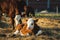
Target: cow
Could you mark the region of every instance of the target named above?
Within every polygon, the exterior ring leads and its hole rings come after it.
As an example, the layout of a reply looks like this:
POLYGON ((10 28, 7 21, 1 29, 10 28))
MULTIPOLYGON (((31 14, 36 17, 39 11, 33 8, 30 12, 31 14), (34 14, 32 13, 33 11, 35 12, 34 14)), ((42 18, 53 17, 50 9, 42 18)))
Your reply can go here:
POLYGON ((3 17, 5 14, 7 18, 8 16, 10 19, 10 23, 13 27, 14 30, 14 22, 15 12, 15 8, 14 1, 13 0, 9 1, 10 0, 6 0, 1 3, 2 13, 3 17))
POLYGON ((14 23, 15 13, 15 9, 14 5, 10 2, 9 9, 8 15, 10 19, 11 22, 10 23, 13 27, 14 30, 15 26, 14 28, 14 23))
POLYGON ((36 20, 33 20, 33 18, 29 18, 27 22, 22 26, 22 24, 19 24, 16 28, 16 30, 13 34, 13 36, 17 35, 19 32, 20 36, 28 36, 32 35, 32 34, 37 36, 42 33, 42 31, 38 25, 36 24, 36 20))

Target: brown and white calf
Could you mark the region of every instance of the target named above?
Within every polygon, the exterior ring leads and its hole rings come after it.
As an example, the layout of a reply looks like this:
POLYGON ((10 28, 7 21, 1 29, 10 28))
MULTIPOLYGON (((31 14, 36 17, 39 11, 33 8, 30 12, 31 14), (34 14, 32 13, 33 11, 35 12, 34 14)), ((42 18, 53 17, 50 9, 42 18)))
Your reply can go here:
POLYGON ((29 18, 26 24, 25 23, 23 27, 22 28, 22 24, 18 24, 20 25, 16 27, 16 32, 15 30, 14 35, 18 34, 18 33, 22 36, 30 36, 28 35, 33 34, 37 36, 42 33, 42 32, 39 26, 37 26, 37 25, 33 19, 34 18, 29 18))

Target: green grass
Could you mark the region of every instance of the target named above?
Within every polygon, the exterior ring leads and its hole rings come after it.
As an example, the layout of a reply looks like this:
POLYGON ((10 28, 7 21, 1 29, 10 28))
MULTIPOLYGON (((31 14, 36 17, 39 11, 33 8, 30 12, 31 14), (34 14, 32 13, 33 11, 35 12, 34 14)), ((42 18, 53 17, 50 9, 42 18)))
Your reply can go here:
POLYGON ((54 13, 48 14, 50 13, 46 14, 42 14, 38 13, 38 15, 36 12, 35 17, 46 17, 50 18, 48 17, 53 18, 59 18, 60 16, 60 14, 52 14, 54 13))
POLYGON ((36 12, 35 16, 60 16, 60 14, 37 14, 36 12))

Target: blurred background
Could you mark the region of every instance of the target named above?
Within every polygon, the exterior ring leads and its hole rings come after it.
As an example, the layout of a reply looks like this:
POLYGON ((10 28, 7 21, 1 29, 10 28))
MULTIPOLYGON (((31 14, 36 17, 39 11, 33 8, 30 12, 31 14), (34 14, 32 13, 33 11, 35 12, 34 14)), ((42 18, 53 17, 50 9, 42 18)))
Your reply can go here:
MULTIPOLYGON (((31 5, 32 9, 33 7, 35 12, 39 12, 43 10, 47 10, 49 12, 53 12, 57 13, 55 12, 59 13, 60 11, 60 0, 22 0, 25 1, 27 6, 29 5, 30 7, 31 5)), ((9 5, 9 2, 13 1, 14 2, 18 0, 0 0, 0 4, 2 4, 4 1, 8 3, 9 5)))

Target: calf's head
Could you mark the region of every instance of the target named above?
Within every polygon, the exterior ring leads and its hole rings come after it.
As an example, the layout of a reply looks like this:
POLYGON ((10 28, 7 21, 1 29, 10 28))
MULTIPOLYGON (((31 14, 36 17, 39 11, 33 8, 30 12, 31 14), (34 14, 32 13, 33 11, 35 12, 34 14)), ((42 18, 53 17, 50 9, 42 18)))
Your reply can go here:
POLYGON ((34 22, 33 18, 29 18, 27 22, 27 29, 28 29, 32 30, 34 27, 34 22))

